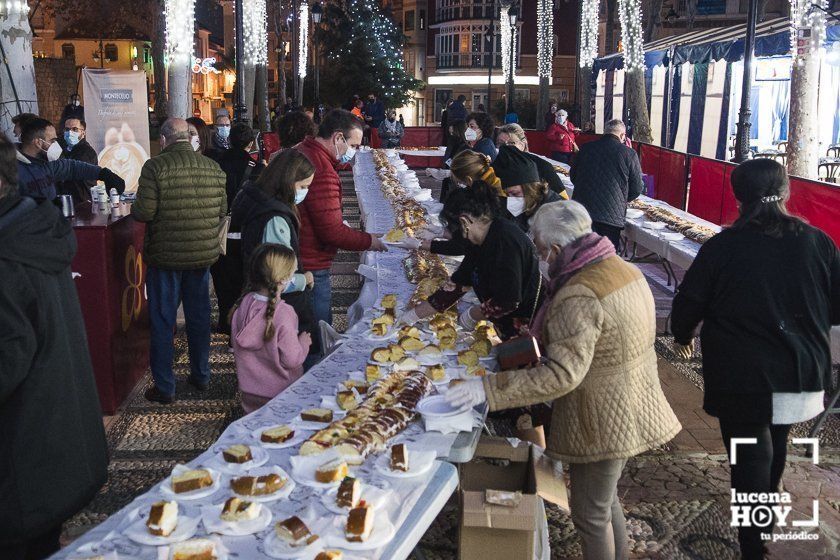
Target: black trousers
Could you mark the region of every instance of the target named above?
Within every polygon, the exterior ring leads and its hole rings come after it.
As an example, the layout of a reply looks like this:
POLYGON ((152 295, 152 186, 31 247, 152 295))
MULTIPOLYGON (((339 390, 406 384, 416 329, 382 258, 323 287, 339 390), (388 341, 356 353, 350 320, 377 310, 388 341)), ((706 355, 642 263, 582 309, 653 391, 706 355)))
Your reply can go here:
MULTIPOLYGON (((788 436, 791 426, 760 423, 729 421, 721 419, 720 424, 722 437, 728 454, 731 452, 730 443, 733 438, 756 438, 757 444, 737 444, 736 464, 731 466, 731 487, 740 493, 768 493, 777 492, 785 468, 788 436)), ((761 533, 772 533, 773 524, 767 527, 739 527, 738 534, 740 548, 743 560, 759 560, 764 558, 764 544, 761 539, 761 533)))
POLYGON ((60 550, 60 538, 62 527, 60 524, 39 536, 20 543, 12 544, 8 545, 4 544, 0 544, 0 557, 4 560, 40 560, 48 557, 60 550))
POLYGON ((613 244, 617 252, 619 251, 620 239, 623 228, 598 222, 593 222, 592 227, 593 232, 608 238, 613 244))
POLYGON ((230 335, 230 321, 228 316, 233 306, 241 295, 245 281, 241 249, 241 241, 237 239, 227 239, 227 255, 220 255, 219 260, 211 266, 210 270, 213 281, 214 289, 217 297, 219 310, 219 318, 216 332, 230 335))

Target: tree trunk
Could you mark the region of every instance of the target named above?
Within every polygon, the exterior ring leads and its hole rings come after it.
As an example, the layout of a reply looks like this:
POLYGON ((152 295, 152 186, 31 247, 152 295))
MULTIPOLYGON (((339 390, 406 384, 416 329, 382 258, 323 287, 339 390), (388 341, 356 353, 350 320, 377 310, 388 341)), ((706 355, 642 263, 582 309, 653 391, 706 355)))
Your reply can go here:
POLYGON ((154 108, 155 117, 160 125, 165 121, 168 115, 167 104, 166 74, 165 53, 165 17, 162 2, 155 1, 156 9, 153 24, 153 34, 151 44, 153 62, 155 103, 154 108))
POLYGON ((255 102, 256 74, 256 65, 246 62, 244 68, 243 77, 244 75, 245 93, 245 97, 244 104, 247 110, 246 115, 246 121, 253 126, 255 119, 255 114, 254 110, 255 102))
POLYGON ((633 139, 640 142, 651 143, 653 141, 646 99, 645 78, 643 70, 633 70, 631 71, 625 71, 625 89, 627 108, 629 117, 633 124, 633 139))
POLYGON ((258 109, 259 117, 258 124, 260 130, 264 132, 270 130, 271 126, 270 119, 268 95, 267 74, 267 70, 266 65, 260 64, 256 69, 256 102, 258 109))
POLYGON ((168 91, 169 95, 168 116, 185 119, 192 116, 192 71, 188 64, 173 62, 169 65, 169 86, 168 91))
POLYGON ((287 93, 287 81, 285 69, 286 55, 285 51, 286 47, 286 43, 284 41, 280 43, 281 53, 278 57, 278 75, 279 81, 278 104, 281 108, 286 103, 287 93))
POLYGON ((615 41, 614 37, 617 8, 618 10, 617 0, 606 0, 606 6, 607 14, 605 30, 605 54, 611 54, 615 52, 615 41))
POLYGON ((592 66, 585 66, 579 69, 579 87, 581 103, 581 123, 578 125, 582 127, 589 122, 593 122, 592 107, 592 101, 590 93, 590 84, 592 72, 592 66))
POLYGON ((801 64, 795 61, 792 65, 790 95, 790 110, 787 166, 789 174, 805 178, 816 178, 818 169, 818 126, 817 101, 819 70, 819 60, 814 52, 801 57, 801 64))
POLYGON ((539 81, 539 95, 536 113, 535 124, 535 128, 540 129, 544 129, 544 115, 548 112, 549 92, 549 77, 541 77, 539 81))
POLYGON ((11 138, 13 129, 12 117, 23 112, 39 114, 32 48, 32 33, 27 16, 19 10, 20 3, 7 3, 8 15, 0 18, 0 44, 5 55, 5 64, 0 64, 0 130, 11 138))

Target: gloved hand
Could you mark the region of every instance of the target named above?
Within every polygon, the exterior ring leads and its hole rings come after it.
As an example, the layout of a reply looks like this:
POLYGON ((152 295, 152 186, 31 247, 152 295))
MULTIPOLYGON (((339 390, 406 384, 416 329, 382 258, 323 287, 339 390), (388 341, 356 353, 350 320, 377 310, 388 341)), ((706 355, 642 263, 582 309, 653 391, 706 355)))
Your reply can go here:
POLYGON ((420 318, 413 308, 406 311, 401 315, 397 321, 397 324, 413 325, 419 322, 420 318))
POLYGON ((459 317, 459 324, 465 329, 470 331, 474 330, 478 320, 473 317, 473 311, 478 306, 471 306, 461 313, 459 317))
POLYGON ((674 342, 672 348, 677 358, 684 360, 688 360, 691 359, 694 353, 695 345, 693 338, 688 345, 683 345, 675 341, 674 342))
POLYGON ((400 242, 394 244, 394 246, 403 248, 409 250, 418 250, 421 246, 421 241, 414 238, 406 237, 400 242))
POLYGON ((117 189, 118 193, 122 194, 125 189, 125 183, 123 179, 109 169, 104 167, 101 167, 98 179, 103 181, 107 189, 113 188, 117 189))
POLYGON ((443 395, 447 403, 456 408, 460 408, 468 406, 473 407, 484 402, 486 398, 483 382, 479 379, 466 381, 450 387, 443 395))

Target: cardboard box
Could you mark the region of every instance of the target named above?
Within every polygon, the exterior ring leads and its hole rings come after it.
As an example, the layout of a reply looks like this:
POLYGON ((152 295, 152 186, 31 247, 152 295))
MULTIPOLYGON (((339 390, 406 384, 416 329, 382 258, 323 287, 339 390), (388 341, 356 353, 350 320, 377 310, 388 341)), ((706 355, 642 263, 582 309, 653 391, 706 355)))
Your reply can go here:
POLYGON ((479 443, 473 461, 462 466, 460 499, 461 511, 461 521, 459 525, 459 559, 466 560, 520 559, 527 560, 533 558, 537 530, 543 515, 540 500, 545 499, 568 510, 568 501, 564 482, 555 478, 551 462, 541 455, 541 450, 525 442, 520 442, 515 448, 504 438, 483 437, 479 443), (509 507, 485 503, 485 493, 486 489, 522 491, 522 499, 516 507, 509 507))

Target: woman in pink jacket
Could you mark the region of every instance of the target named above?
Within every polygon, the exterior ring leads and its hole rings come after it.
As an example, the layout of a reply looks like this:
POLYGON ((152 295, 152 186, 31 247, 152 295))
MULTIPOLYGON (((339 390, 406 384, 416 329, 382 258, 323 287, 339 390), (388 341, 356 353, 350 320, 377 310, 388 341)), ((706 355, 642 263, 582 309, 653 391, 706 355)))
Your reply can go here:
POLYGON ((560 109, 556 114, 555 122, 548 127, 546 131, 546 139, 548 140, 552 159, 567 164, 571 163, 571 158, 576 146, 575 140, 577 133, 581 131, 576 128, 572 122, 568 120, 568 114, 564 109, 560 109))
POLYGON ((231 325, 231 335, 243 408, 247 414, 261 407, 286 388, 303 374, 303 364, 311 344, 311 338, 308 332, 298 333, 298 318, 293 308, 279 297, 292 278, 297 266, 294 251, 282 245, 267 243, 257 247, 251 257, 248 282, 244 295, 233 309, 231 325))

